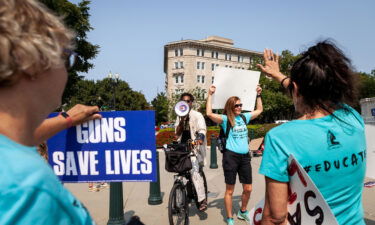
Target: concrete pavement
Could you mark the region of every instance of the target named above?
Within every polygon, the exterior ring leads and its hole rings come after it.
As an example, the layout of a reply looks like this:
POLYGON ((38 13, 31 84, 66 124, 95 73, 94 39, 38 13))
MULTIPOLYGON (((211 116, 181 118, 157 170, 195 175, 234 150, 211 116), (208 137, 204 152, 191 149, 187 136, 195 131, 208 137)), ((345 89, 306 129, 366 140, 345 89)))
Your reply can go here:
MULTIPOLYGON (((163 203, 159 205, 148 205, 149 189, 149 183, 139 182, 123 182, 124 210, 125 220, 128 221, 131 216, 136 215, 140 217, 142 222, 148 225, 168 225, 168 208, 167 208, 169 193, 173 183, 173 173, 166 172, 164 168, 165 159, 164 152, 159 153, 160 166, 161 188, 163 203)), ((208 199, 209 203, 207 211, 203 213, 198 211, 193 204, 190 208, 190 224, 225 224, 225 217, 226 217, 223 198, 225 190, 224 178, 221 166, 221 159, 222 155, 218 152, 218 169, 209 169, 210 157, 210 152, 208 148, 207 155, 207 160, 208 164, 205 168, 205 172, 208 184, 209 195, 208 199)), ((78 184, 64 184, 79 200, 83 202, 98 225, 104 225, 108 223, 109 207, 109 189, 103 189, 98 192, 88 192, 88 183, 80 183, 78 184)), ((253 190, 248 208, 249 209, 253 208, 255 204, 263 198, 265 186, 264 181, 264 177, 258 174, 258 170, 262 157, 252 158, 253 176, 253 190)), ((375 187, 371 188, 365 188, 364 193, 364 203, 366 223, 369 225, 375 225, 375 187)), ((236 214, 240 207, 240 200, 242 188, 237 180, 233 201, 233 209, 236 214)), ((239 220, 235 217, 235 224, 247 224, 243 221, 239 220)), ((253 142, 254 145, 259 145, 259 139, 257 142, 253 142)))

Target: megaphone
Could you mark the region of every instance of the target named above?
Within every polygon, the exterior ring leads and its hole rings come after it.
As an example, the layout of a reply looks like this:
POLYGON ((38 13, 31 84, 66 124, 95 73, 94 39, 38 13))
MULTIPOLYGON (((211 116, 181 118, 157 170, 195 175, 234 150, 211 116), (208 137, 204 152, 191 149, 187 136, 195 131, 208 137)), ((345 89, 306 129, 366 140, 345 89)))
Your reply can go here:
POLYGON ((181 101, 177 102, 177 103, 174 108, 176 114, 181 117, 185 116, 189 113, 190 109, 189 104, 184 101, 181 101))

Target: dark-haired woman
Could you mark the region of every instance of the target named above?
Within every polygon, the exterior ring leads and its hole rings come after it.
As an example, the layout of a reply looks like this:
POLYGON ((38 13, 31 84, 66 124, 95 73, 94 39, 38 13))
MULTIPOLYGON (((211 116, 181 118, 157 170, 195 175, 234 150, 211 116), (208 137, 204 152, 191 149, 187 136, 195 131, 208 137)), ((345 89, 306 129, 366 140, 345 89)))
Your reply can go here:
POLYGON ((288 184, 289 180, 287 170, 288 158, 291 153, 304 168, 329 205, 339 224, 364 224, 362 202, 362 190, 365 173, 365 154, 366 148, 365 144, 364 123, 359 114, 348 105, 355 99, 355 78, 351 68, 350 60, 333 44, 329 42, 320 42, 303 53, 299 59, 293 65, 290 78, 279 72, 278 57, 270 50, 264 50, 264 59, 265 65, 258 65, 262 71, 281 83, 281 85, 289 90, 296 110, 301 116, 297 119, 272 129, 266 136, 265 147, 261 166, 259 172, 266 176, 266 197, 263 215, 262 224, 285 224, 287 219, 288 184))
POLYGON ((252 120, 258 117, 263 110, 261 95, 262 90, 258 85, 257 92, 257 97, 256 110, 252 111, 253 112, 242 113, 242 104, 240 99, 235 96, 229 98, 225 104, 224 115, 216 114, 212 112, 211 100, 212 96, 216 89, 215 86, 211 86, 208 95, 206 108, 207 116, 213 121, 221 125, 225 132, 229 123, 230 128, 226 146, 226 150, 223 154, 223 167, 226 186, 226 190, 224 200, 227 216, 227 225, 233 225, 234 223, 232 212, 232 200, 237 174, 239 175, 239 179, 243 186, 243 191, 241 199, 241 208, 237 215, 238 218, 250 222, 249 213, 247 210, 247 206, 252 189, 252 174, 248 144, 248 131, 246 125, 252 120))

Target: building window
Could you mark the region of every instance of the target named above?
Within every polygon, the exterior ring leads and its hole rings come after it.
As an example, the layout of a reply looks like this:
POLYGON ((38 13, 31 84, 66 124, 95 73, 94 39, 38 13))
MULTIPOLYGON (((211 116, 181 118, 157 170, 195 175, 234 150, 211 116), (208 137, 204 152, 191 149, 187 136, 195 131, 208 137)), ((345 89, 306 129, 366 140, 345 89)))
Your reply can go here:
POLYGON ((205 81, 205 76, 203 75, 197 75, 197 83, 202 83, 202 85, 205 81))
POLYGON ((219 67, 219 64, 216 64, 216 67, 219 67))
POLYGON ((197 56, 202 56, 203 58, 204 54, 204 50, 202 49, 197 49, 197 56))
POLYGON ((183 93, 184 89, 175 89, 175 94, 178 95, 183 93))
POLYGON ((181 48, 177 49, 175 49, 175 56, 182 56, 183 54, 183 49, 181 48))
POLYGON ((215 69, 215 64, 211 64, 211 70, 214 71, 215 69))
POLYGON ((213 58, 217 58, 218 60, 218 55, 220 54, 216 51, 212 51, 211 54, 212 59, 213 58))
POLYGON ((175 69, 180 69, 185 68, 183 66, 183 62, 175 62, 175 69))
POLYGON ((205 66, 205 62, 199 62, 198 60, 197 65, 197 69, 202 69, 203 70, 205 66))
POLYGON ((239 55, 238 56, 238 62, 243 62, 244 61, 244 57, 239 55))
POLYGON ((175 83, 177 84, 181 84, 184 83, 184 75, 182 74, 176 74, 174 75, 175 79, 175 83))
POLYGON ((231 61, 231 54, 225 54, 225 60, 231 61))
POLYGON ((228 65, 225 65, 226 68, 228 68, 228 65))
POLYGON ((214 82, 214 76, 212 76, 212 85, 214 82))

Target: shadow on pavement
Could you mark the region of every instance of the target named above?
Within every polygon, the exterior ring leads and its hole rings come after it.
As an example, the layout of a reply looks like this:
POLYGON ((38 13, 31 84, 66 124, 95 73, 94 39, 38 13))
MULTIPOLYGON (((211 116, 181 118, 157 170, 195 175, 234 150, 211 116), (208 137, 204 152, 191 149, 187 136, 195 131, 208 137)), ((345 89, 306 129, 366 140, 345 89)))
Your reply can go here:
POLYGON ((375 225, 375 221, 374 220, 366 219, 365 220, 366 225, 375 225))
POLYGON ((124 218, 126 222, 126 223, 130 221, 131 217, 135 215, 135 211, 131 210, 128 211, 124 213, 124 218))
POLYGON ((205 220, 209 217, 208 216, 206 212, 202 212, 197 209, 195 203, 191 203, 190 205, 189 212, 189 217, 193 217, 197 215, 198 216, 200 220, 205 220))
MULTIPOLYGON (((223 218, 223 221, 226 222, 227 217, 223 198, 219 199, 209 202, 208 207, 209 208, 216 208, 220 209, 221 214, 223 218)), ((237 195, 239 196, 233 196, 232 201, 232 206, 233 216, 235 217, 236 214, 238 210, 240 210, 241 195, 237 195)), ((211 215, 214 216, 216 215, 211 215)))

